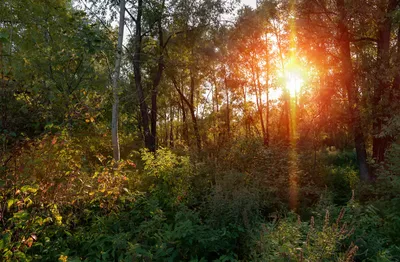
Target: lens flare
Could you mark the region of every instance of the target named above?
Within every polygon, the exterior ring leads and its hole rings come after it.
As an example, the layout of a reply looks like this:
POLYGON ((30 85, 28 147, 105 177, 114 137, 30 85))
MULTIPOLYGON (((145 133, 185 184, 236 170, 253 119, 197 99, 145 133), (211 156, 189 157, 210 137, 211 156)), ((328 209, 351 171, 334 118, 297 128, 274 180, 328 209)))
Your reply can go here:
POLYGON ((301 87, 304 81, 303 80, 299 73, 292 71, 290 71, 286 73, 286 87, 291 97, 296 97, 299 93, 301 89, 301 87))

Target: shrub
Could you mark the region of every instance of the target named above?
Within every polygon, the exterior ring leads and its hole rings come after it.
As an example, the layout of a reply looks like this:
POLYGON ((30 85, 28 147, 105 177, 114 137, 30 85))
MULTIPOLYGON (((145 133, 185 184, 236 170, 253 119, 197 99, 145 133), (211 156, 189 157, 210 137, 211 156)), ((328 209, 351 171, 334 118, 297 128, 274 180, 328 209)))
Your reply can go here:
POLYGON ((255 239, 255 247, 251 255, 251 261, 351 261, 357 250, 357 246, 352 245, 343 253, 343 240, 349 237, 352 233, 352 229, 349 229, 346 223, 342 223, 342 219, 344 214, 344 209, 333 223, 330 222, 330 214, 328 210, 323 221, 316 220, 312 216, 310 222, 301 222, 300 217, 291 212, 286 218, 276 220, 271 223, 262 224, 259 233, 259 237, 255 239))

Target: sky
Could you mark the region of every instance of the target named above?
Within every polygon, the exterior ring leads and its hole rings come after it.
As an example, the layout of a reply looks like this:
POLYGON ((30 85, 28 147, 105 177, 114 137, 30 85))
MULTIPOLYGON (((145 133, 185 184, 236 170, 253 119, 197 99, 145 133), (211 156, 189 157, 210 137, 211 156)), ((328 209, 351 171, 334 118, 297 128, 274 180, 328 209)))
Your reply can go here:
MULTIPOLYGON (((257 0, 240 0, 241 4, 243 5, 247 5, 253 8, 256 8, 256 4, 257 0)), ((125 27, 124 34, 124 44, 127 44, 127 41, 129 32, 125 27)), ((117 21, 114 21, 113 26, 117 26, 118 25, 117 21)), ((229 15, 228 16, 229 18, 229 15)))
POLYGON ((241 0, 242 4, 250 6, 254 8, 256 7, 256 0, 241 0))

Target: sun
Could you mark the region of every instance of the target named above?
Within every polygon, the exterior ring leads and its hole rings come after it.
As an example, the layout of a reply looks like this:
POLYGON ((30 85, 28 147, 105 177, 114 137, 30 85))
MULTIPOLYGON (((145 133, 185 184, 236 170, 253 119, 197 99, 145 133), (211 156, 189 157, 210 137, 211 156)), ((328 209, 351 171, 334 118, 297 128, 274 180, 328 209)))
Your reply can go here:
POLYGON ((294 70, 290 70, 285 73, 286 88, 288 91, 291 97, 296 97, 299 93, 303 84, 304 81, 300 73, 294 70))

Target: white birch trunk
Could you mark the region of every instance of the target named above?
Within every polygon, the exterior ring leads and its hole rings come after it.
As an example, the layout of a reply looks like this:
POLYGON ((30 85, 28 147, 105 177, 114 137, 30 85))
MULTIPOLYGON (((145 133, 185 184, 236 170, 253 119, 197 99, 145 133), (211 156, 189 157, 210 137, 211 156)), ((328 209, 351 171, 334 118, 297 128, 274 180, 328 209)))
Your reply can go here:
POLYGON ((118 84, 120 76, 120 72, 122 52, 123 35, 124 29, 125 5, 125 0, 120 0, 120 15, 119 28, 118 41, 116 53, 115 64, 115 68, 113 74, 112 84, 113 94, 112 119, 112 138, 113 156, 114 160, 118 162, 120 159, 120 151, 118 133, 118 115, 119 117, 118 110, 119 105, 118 88, 118 84))

